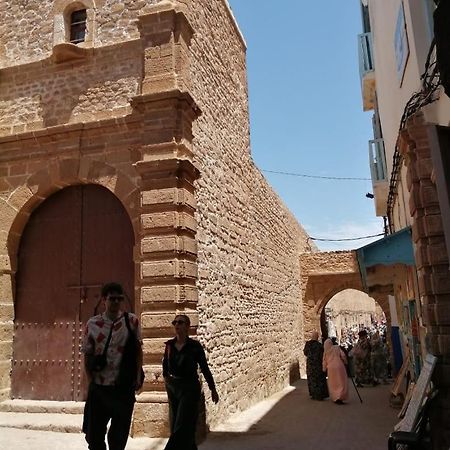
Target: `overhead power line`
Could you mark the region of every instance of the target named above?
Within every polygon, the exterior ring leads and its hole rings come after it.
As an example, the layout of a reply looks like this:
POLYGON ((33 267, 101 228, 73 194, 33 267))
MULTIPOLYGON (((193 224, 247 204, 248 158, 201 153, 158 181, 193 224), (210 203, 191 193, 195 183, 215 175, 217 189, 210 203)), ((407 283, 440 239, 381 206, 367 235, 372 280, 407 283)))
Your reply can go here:
POLYGON ((369 178, 353 177, 345 177, 325 176, 313 175, 297 173, 286 172, 269 170, 261 169, 263 172, 284 175, 307 178, 322 179, 335 180, 339 180, 366 181, 371 181, 371 179, 369 178))
POLYGON ((309 239, 316 241, 338 242, 343 241, 350 241, 366 239, 376 237, 383 236, 386 234, 382 233, 377 234, 373 235, 359 237, 353 238, 332 239, 319 238, 311 237, 310 235, 309 239))

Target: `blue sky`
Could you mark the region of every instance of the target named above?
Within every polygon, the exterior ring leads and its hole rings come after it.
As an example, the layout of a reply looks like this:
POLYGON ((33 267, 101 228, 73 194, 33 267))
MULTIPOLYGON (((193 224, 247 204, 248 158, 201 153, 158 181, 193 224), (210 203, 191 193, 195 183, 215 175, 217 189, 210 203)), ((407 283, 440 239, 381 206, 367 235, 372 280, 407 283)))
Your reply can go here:
MULTIPOLYGON (((368 140, 372 138, 371 112, 363 113, 360 87, 357 44, 357 36, 361 31, 359 0, 329 0, 317 1, 285 0, 281 3, 270 0, 228 0, 246 41, 250 110, 252 155, 259 169, 325 176, 370 178, 368 159, 368 140)), ((373 200, 367 199, 364 194, 372 191, 371 181, 342 181, 320 180, 275 174, 264 172, 268 181, 312 237, 342 239, 382 233, 382 219, 375 217, 373 200)), ((372 239, 337 243, 316 242, 321 250, 333 250, 357 248, 372 241, 372 239)))

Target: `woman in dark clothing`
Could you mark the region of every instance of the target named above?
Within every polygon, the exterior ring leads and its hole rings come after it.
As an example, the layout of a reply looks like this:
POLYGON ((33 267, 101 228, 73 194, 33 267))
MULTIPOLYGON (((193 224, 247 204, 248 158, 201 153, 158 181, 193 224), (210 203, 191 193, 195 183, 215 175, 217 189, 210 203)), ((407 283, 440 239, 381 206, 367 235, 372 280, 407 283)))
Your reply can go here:
POLYGON ((311 336, 311 340, 307 341, 303 349, 304 354, 307 358, 306 362, 307 370, 307 378, 309 393, 310 397, 315 400, 322 400, 328 396, 328 391, 326 379, 326 374, 322 371, 323 348, 322 344, 318 340, 319 335, 317 331, 313 331, 311 336))
POLYGON ((208 366, 204 350, 200 343, 188 337, 190 322, 187 315, 177 315, 172 323, 175 328, 176 336, 172 339, 167 341, 163 361, 163 372, 169 403, 170 426, 171 434, 164 450, 197 450, 195 439, 196 427, 198 415, 198 408, 201 392, 197 369, 200 368, 210 389, 213 402, 217 403, 219 399, 215 386, 213 377, 208 366))

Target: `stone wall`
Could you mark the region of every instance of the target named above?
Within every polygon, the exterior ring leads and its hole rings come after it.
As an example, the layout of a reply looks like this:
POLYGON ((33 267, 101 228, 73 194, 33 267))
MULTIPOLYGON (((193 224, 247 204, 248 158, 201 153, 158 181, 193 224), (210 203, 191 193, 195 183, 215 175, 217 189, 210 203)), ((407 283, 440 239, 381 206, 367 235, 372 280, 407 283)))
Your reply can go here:
POLYGON ((250 152, 245 45, 225 0, 197 0, 180 2, 85 0, 95 7, 93 47, 79 45, 82 50, 75 59, 55 60, 54 15, 62 13, 70 1, 58 0, 54 2, 2 2, 8 13, 2 17, 2 39, 0 47, 0 141, 0 200, 5 215, 1 223, 3 251, 0 272, 2 284, 0 351, 1 355, 0 389, 4 399, 9 393, 9 370, 12 347, 13 306, 12 287, 18 243, 31 211, 53 192, 71 184, 99 183, 115 193, 129 212, 135 231, 136 307, 142 319, 147 380, 144 393, 139 396, 133 428, 135 434, 161 435, 167 432, 167 413, 160 364, 164 342, 171 334, 170 320, 176 311, 190 312, 195 330, 206 349, 222 401, 216 406, 208 404, 208 421, 212 425, 280 389, 299 376, 303 344, 303 317, 300 254, 311 250, 306 234, 253 163, 250 152), (148 15, 134 22, 134 18, 150 10, 148 15), (190 128, 201 109, 202 115, 190 128), (183 18, 186 9, 190 23, 183 18))
POLYGON ((223 0, 197 0, 192 3, 194 35, 192 46, 192 63, 193 95, 203 113, 194 126, 194 156, 198 162, 201 175, 196 187, 197 196, 199 291, 199 338, 205 345, 222 401, 215 407, 209 408, 209 422, 213 425, 230 413, 244 408, 287 385, 290 371, 298 364, 303 344, 303 330, 299 254, 308 250, 307 235, 270 187, 255 165, 250 154, 245 45, 223 0))
POLYGON ((55 64, 48 60, 30 64, 20 70, 14 67, 1 70, 0 111, 0 135, 4 135, 69 123, 95 120, 131 113, 129 99, 138 94, 143 61, 138 57, 139 48, 135 42, 100 49, 83 61, 55 64))
POLYGON ((2 0, 0 8, 0 13, 2 17, 0 28, 0 68, 37 61, 50 57, 54 43, 55 16, 62 14, 67 6, 74 3, 84 4, 89 11, 89 7, 93 12, 93 46, 97 47, 140 38, 136 21, 138 15, 147 13, 149 8, 162 0, 80 0, 76 2, 69 0, 2 0))

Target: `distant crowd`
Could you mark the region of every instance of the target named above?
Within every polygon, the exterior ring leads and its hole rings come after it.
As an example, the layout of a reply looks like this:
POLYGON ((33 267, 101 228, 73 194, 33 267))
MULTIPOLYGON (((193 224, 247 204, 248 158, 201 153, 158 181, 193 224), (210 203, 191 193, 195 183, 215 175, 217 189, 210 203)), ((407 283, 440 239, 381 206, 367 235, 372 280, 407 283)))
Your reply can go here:
POLYGON ((305 343, 304 353, 307 358, 307 373, 309 393, 312 399, 319 400, 329 397, 337 404, 343 404, 348 398, 348 377, 355 378, 356 387, 375 386, 381 383, 387 383, 391 375, 389 352, 386 343, 386 324, 385 321, 372 322, 372 326, 366 329, 356 326, 343 330, 340 343, 335 337, 325 339, 322 343, 317 332, 313 332, 310 340, 305 343))

